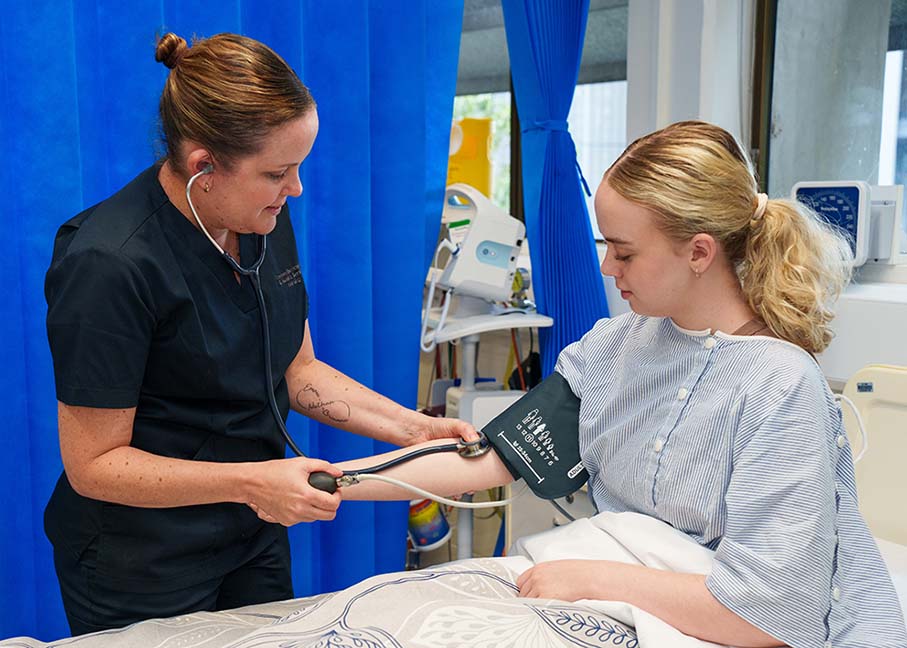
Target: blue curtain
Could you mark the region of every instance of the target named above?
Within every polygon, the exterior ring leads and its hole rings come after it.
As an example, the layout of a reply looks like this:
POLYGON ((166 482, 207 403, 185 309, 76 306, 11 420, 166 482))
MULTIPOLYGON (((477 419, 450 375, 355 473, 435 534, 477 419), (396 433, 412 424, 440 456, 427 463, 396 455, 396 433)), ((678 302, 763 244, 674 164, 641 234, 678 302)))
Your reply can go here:
POLYGON ((543 374, 551 373, 560 350, 587 332, 598 319, 609 315, 593 236, 583 192, 585 183, 578 171, 575 148, 566 122, 577 81, 588 12, 589 0, 502 0, 513 85, 522 135, 522 175, 525 217, 532 269, 533 291, 539 311, 554 318, 554 327, 539 330, 543 374))
MULTIPOLYGON (((142 0, 126 3, 109 0, 17 1, 4 4, 0 28, 0 137, 6 156, 0 168, 0 192, 7 197, 1 228, 7 251, 1 258, 8 294, 0 306, 0 342, 5 360, 0 397, 7 424, 0 441, 0 485, 6 494, 0 518, 0 638, 23 634, 49 640, 68 634, 48 543, 43 532, 43 509, 61 469, 56 427, 56 407, 51 364, 44 327, 43 281, 56 229, 64 220, 111 194, 156 159, 156 108, 167 70, 153 59, 154 35, 172 30, 188 38, 231 30, 264 41, 284 57, 310 87, 320 108, 321 132, 304 170, 305 194, 291 206, 310 298, 310 321, 318 357, 407 406, 415 406, 418 374, 418 335, 422 286, 428 261, 424 252, 436 242, 440 221, 463 1, 335 0, 329 3, 318 0, 224 0, 215 9, 198 1, 142 0)), ((334 524, 301 524, 291 530, 297 596, 337 589, 378 572, 403 568, 405 553, 406 505, 346 503, 334 524)), ((314 424, 293 414, 289 425, 304 451, 333 461, 383 450, 378 443, 314 424)))

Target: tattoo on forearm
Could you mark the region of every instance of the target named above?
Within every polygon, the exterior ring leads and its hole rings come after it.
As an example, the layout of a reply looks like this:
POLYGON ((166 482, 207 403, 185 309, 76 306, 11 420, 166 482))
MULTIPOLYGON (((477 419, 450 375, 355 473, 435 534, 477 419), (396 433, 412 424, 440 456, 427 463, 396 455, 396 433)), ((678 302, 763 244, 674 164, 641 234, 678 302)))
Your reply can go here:
POLYGON ((341 423, 349 421, 351 410, 347 402, 340 400, 325 401, 321 399, 320 394, 312 384, 308 384, 296 393, 296 402, 300 408, 306 411, 320 410, 321 414, 331 421, 341 423))

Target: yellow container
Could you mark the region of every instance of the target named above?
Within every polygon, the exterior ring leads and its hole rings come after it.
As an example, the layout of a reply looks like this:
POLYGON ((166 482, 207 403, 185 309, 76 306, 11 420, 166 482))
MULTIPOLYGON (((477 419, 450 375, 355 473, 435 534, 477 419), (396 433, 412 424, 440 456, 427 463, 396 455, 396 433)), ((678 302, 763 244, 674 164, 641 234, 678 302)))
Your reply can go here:
POLYGON ((473 186, 487 197, 491 198, 492 184, 492 168, 490 156, 491 150, 492 118, 465 118, 454 122, 451 131, 447 184, 464 183, 473 186))
POLYGON ((437 502, 427 499, 410 501, 408 530, 415 551, 430 551, 442 545, 449 540, 451 533, 449 525, 437 502))

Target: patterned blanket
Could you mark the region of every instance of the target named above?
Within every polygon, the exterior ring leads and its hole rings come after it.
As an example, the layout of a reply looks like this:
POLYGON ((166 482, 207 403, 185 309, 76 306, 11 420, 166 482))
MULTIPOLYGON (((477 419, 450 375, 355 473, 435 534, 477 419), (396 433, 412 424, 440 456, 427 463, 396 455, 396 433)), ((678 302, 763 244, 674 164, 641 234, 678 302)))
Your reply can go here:
POLYGON ((390 647, 435 648, 520 648, 564 646, 637 648, 638 641, 634 630, 590 606, 519 598, 513 581, 528 564, 507 558, 467 560, 417 572, 406 572, 376 576, 339 592, 216 613, 203 612, 159 620, 150 620, 124 628, 46 644, 32 639, 13 639, 0 643, 2 647, 133 648, 266 648, 367 648, 390 647))

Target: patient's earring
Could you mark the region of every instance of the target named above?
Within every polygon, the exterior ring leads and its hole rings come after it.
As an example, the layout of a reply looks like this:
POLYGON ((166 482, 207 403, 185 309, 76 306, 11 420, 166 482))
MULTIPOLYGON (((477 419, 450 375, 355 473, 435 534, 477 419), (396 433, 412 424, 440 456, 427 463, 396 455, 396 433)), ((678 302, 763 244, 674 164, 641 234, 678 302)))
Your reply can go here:
POLYGON ((210 191, 210 185, 207 183, 205 183, 203 187, 203 188, 206 193, 210 191))
POLYGON ((697 279, 701 278, 701 272, 697 270, 693 270, 694 274, 697 279))

